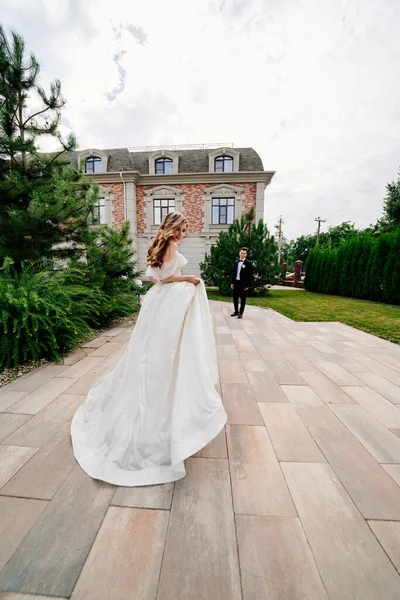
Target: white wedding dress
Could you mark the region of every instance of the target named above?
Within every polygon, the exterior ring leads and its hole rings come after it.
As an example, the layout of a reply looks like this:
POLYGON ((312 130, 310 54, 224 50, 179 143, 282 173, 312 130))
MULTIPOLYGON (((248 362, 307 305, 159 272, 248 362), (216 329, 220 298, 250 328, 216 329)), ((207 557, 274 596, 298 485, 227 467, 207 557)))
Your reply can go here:
MULTIPOLYGON (((90 390, 86 399, 73 417, 71 431, 74 454, 80 465, 91 477, 121 486, 138 486, 164 483, 178 480, 185 476, 184 460, 208 444, 222 429, 226 421, 226 415, 220 397, 215 388, 218 377, 217 359, 211 319, 204 283, 202 281, 196 286, 187 282, 157 283, 146 293, 134 331, 125 352, 117 366, 90 390)), ((187 260, 177 252, 173 260, 164 263, 160 269, 148 268, 145 274, 160 281, 174 274, 180 274, 187 260)))

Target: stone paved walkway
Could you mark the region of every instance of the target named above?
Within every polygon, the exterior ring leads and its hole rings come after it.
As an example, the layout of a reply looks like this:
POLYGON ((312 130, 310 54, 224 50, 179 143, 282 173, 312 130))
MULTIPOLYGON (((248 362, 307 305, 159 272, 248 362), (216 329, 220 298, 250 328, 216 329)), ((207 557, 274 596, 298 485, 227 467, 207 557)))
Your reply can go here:
POLYGON ((242 321, 230 318, 230 305, 211 302, 220 364, 221 391, 229 420, 225 431, 197 456, 186 461, 188 477, 175 484, 142 488, 121 488, 91 480, 74 462, 69 435, 70 419, 92 384, 116 364, 131 333, 129 325, 109 331, 66 359, 64 366, 47 365, 0 391, 0 580, 1 600, 68 598, 75 600, 240 600, 324 600, 399 600, 400 588, 400 347, 338 323, 296 323, 270 310, 248 307, 242 321))

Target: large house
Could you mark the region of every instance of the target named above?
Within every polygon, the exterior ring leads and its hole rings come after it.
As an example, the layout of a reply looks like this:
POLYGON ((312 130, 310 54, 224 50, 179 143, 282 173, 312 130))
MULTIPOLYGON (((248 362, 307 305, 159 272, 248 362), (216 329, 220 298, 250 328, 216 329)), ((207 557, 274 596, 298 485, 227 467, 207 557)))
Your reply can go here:
POLYGON ((71 158, 85 173, 99 185, 101 198, 96 209, 99 222, 118 228, 125 220, 129 220, 140 270, 145 270, 147 249, 154 234, 164 215, 174 210, 184 213, 188 220, 187 237, 182 241, 180 250, 189 260, 187 271, 199 275, 199 264, 220 232, 228 228, 234 219, 254 207, 257 220, 264 217, 264 191, 274 175, 274 171, 265 171, 259 155, 251 148, 233 148, 230 144, 222 147, 196 147, 190 146, 151 148, 123 148, 106 150, 92 149, 74 152, 71 158))

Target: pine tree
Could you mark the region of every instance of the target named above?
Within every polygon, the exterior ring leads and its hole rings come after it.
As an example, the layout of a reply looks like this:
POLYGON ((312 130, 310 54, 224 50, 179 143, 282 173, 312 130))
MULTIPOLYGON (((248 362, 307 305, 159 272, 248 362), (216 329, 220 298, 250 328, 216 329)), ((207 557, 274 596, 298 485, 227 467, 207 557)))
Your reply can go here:
POLYGON ((253 262, 253 281, 252 290, 257 293, 265 293, 265 285, 276 282, 279 272, 277 261, 277 250, 275 240, 262 220, 254 223, 254 208, 234 221, 227 232, 220 232, 217 242, 213 245, 200 266, 202 276, 206 283, 214 285, 219 288, 220 293, 227 292, 230 288, 231 276, 233 263, 238 256, 239 250, 243 246, 248 248, 248 259, 253 262))
POLYGON ((15 268, 19 273, 24 262, 40 266, 43 262, 75 256, 83 251, 82 238, 87 232, 90 224, 90 217, 96 197, 96 190, 74 170, 65 158, 67 153, 76 147, 76 140, 72 135, 64 141, 59 132, 61 111, 65 103, 58 80, 51 84, 49 94, 39 84, 40 65, 33 54, 27 57, 23 38, 13 30, 8 37, 0 25, 0 267, 7 255, 13 259, 15 268), (47 136, 55 137, 61 146, 58 152, 50 154, 41 153, 39 147, 40 141, 47 136), (37 109, 31 110, 31 105, 40 103, 37 109))

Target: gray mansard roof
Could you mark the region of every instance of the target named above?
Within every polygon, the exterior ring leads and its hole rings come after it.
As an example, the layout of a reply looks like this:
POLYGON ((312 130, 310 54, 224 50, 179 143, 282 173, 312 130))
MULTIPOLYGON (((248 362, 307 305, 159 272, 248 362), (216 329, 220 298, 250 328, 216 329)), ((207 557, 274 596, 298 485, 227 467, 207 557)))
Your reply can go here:
MULTIPOLYGON (((136 171, 143 175, 149 174, 149 158, 156 152, 131 152, 126 148, 110 149, 105 150, 95 149, 90 150, 94 156, 98 153, 108 155, 108 159, 107 172, 128 171, 136 171)), ((188 150, 178 150, 170 151, 166 154, 178 156, 178 173, 205 173, 209 172, 209 156, 210 150, 206 149, 190 149, 188 150)), ((263 166, 261 158, 253 148, 234 148, 233 150, 239 154, 239 171, 263 171, 263 166)), ((77 164, 77 157, 83 153, 87 159, 87 149, 86 151, 70 153, 71 162, 77 164)))

